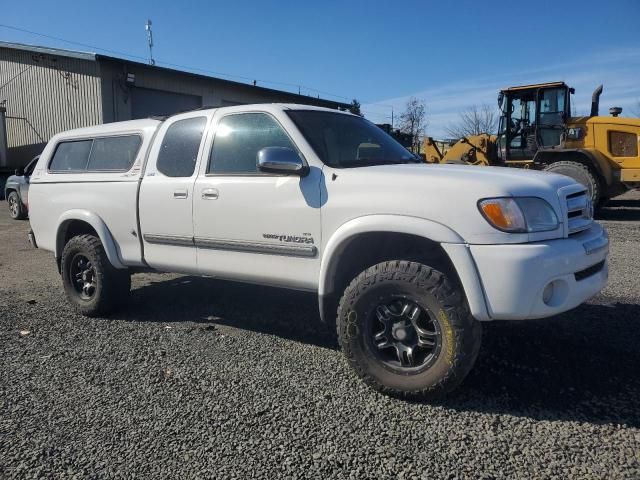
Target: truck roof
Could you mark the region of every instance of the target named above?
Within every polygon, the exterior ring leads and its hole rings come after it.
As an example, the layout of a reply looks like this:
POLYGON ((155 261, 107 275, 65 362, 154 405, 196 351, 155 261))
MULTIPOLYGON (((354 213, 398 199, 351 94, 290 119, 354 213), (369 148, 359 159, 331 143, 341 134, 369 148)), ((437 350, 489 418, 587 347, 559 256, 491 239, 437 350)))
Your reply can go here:
POLYGON ((272 104, 253 104, 237 106, 221 107, 206 107, 194 110, 177 113, 171 116, 124 121, 107 123, 65 131, 54 136, 58 139, 73 138, 77 138, 98 135, 102 136, 106 135, 147 130, 154 131, 165 119, 195 111, 210 112, 220 109, 227 109, 233 112, 240 107, 243 109, 254 107, 261 108, 267 111, 274 108, 281 110, 306 110, 323 111, 348 115, 352 115, 351 113, 333 109, 308 105, 300 104, 270 103, 272 104))
POLYGON ((320 107, 308 105, 300 104, 274 104, 280 106, 284 109, 291 110, 313 110, 330 112, 335 113, 341 113, 349 115, 353 115, 349 112, 343 111, 324 107, 320 107))
POLYGON ((182 112, 178 112, 163 118, 168 118, 172 116, 195 111, 210 111, 222 109, 233 111, 239 107, 246 108, 260 108, 267 109, 275 107, 282 110, 308 110, 323 111, 335 113, 341 113, 349 115, 353 115, 350 112, 324 107, 303 104, 285 103, 261 103, 257 104, 245 104, 233 106, 209 107, 203 107, 193 110, 182 112))

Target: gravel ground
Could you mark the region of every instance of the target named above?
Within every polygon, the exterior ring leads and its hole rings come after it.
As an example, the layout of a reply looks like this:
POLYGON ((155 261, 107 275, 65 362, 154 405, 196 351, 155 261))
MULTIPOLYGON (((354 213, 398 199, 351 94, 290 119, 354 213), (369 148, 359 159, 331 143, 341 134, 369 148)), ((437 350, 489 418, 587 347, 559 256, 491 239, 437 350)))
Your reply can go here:
POLYGON ((120 477, 173 478, 201 477, 252 478, 640 478, 640 280, 640 194, 633 193, 615 201, 601 214, 612 240, 610 284, 599 297, 569 313, 542 321, 485 323, 483 346, 476 366, 458 392, 440 404, 409 403, 377 395, 357 380, 336 348, 335 339, 322 330, 312 295, 176 275, 135 275, 130 308, 110 319, 85 319, 72 312, 65 301, 52 257, 46 252, 29 250, 24 241, 29 222, 11 222, 2 205, 0 222, 0 478, 120 477))

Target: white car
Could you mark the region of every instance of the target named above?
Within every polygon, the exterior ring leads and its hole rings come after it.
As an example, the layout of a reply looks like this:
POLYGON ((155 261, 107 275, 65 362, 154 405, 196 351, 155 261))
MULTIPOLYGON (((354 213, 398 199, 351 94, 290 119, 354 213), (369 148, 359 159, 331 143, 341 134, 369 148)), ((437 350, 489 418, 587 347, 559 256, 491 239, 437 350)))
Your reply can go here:
POLYGON ((228 107, 177 114, 162 121, 151 119, 108 124, 61 133, 49 141, 31 178, 30 213, 32 243, 54 254, 69 301, 86 316, 105 315, 128 296, 131 271, 142 269, 193 274, 317 292, 321 317, 328 323, 336 322, 340 345, 357 374, 373 387, 391 395, 433 397, 454 389, 471 369, 480 347, 482 321, 544 318, 572 309, 599 292, 607 282, 608 237, 604 229, 592 220, 592 206, 584 187, 565 176, 523 170, 424 164, 371 122, 355 115, 308 106, 275 104, 228 107))

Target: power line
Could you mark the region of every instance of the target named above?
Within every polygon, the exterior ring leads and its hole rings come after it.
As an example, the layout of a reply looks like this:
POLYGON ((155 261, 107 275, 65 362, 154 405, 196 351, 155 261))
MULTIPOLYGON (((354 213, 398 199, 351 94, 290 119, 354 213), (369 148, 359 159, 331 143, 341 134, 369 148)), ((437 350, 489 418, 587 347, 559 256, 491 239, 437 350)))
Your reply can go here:
MULTIPOLYGON (((259 79, 201 68, 172 63, 157 59, 156 63, 172 67, 198 72, 202 72, 214 75, 245 80, 249 82, 256 80, 263 83, 268 84, 287 86, 298 89, 302 88, 305 90, 345 100, 351 100, 347 97, 320 90, 310 87, 304 85, 265 79, 259 79)), ((84 43, 70 40, 55 36, 41 33, 22 28, 4 24, 0 24, 0 27, 46 38, 98 51, 105 52, 127 58, 141 60, 146 62, 148 59, 144 57, 115 50, 107 49, 84 43)))
POLYGON ((63 42, 76 45, 95 50, 98 50, 126 57, 139 59, 142 60, 147 60, 143 57, 139 56, 117 51, 97 47, 79 42, 72 41, 68 40, 58 37, 40 33, 4 24, 0 24, 0 28, 1 27, 30 34, 63 42))
MULTIPOLYGON (((158 60, 156 62, 165 66, 177 68, 194 72, 200 72, 213 75, 244 80, 250 83, 256 80, 265 84, 280 85, 289 87, 300 90, 302 88, 309 91, 348 101, 352 100, 351 98, 335 94, 303 85, 272 80, 263 79, 259 79, 201 68, 189 66, 158 60)), ((70 40, 55 36, 41 33, 22 28, 4 24, 0 24, 0 27, 62 42, 108 53, 122 57, 139 60, 146 62, 149 60, 145 57, 115 50, 107 49, 84 43, 70 40)), ((393 105, 377 102, 369 102, 361 99, 361 104, 366 104, 370 106, 374 105, 394 109, 393 105)))

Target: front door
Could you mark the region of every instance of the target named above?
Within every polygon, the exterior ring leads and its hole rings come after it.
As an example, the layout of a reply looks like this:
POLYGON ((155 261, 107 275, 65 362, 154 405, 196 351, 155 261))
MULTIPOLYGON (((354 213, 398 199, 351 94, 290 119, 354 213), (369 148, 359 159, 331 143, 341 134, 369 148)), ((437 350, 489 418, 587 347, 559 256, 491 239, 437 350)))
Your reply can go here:
POLYGON ((24 168, 24 182, 19 185, 19 191, 20 198, 24 204, 28 206, 28 194, 30 182, 30 178, 37 163, 39 158, 39 155, 30 161, 30 163, 24 168))
POLYGON ((311 168, 309 174, 304 177, 260 172, 255 161, 261 148, 278 146, 294 149, 303 156, 283 127, 278 119, 269 112, 241 111, 214 117, 215 131, 207 164, 202 166, 194 190, 194 234, 198 252, 198 261, 201 273, 229 279, 242 279, 264 284, 311 289, 316 287, 319 264, 317 247, 320 243, 320 204, 322 171, 318 168, 311 168))
POLYGON ((552 148, 560 145, 565 126, 565 118, 568 114, 567 103, 567 88, 552 88, 540 90, 538 94, 538 115, 537 124, 538 128, 537 135, 538 143, 540 148, 552 148))
POLYGON ((192 113, 173 117, 160 128, 149 157, 149 162, 141 185, 139 203, 140 224, 143 240, 145 260, 149 266, 161 270, 190 273, 197 273, 196 249, 193 239, 193 191, 201 149, 203 135, 207 122, 207 116, 192 113))

